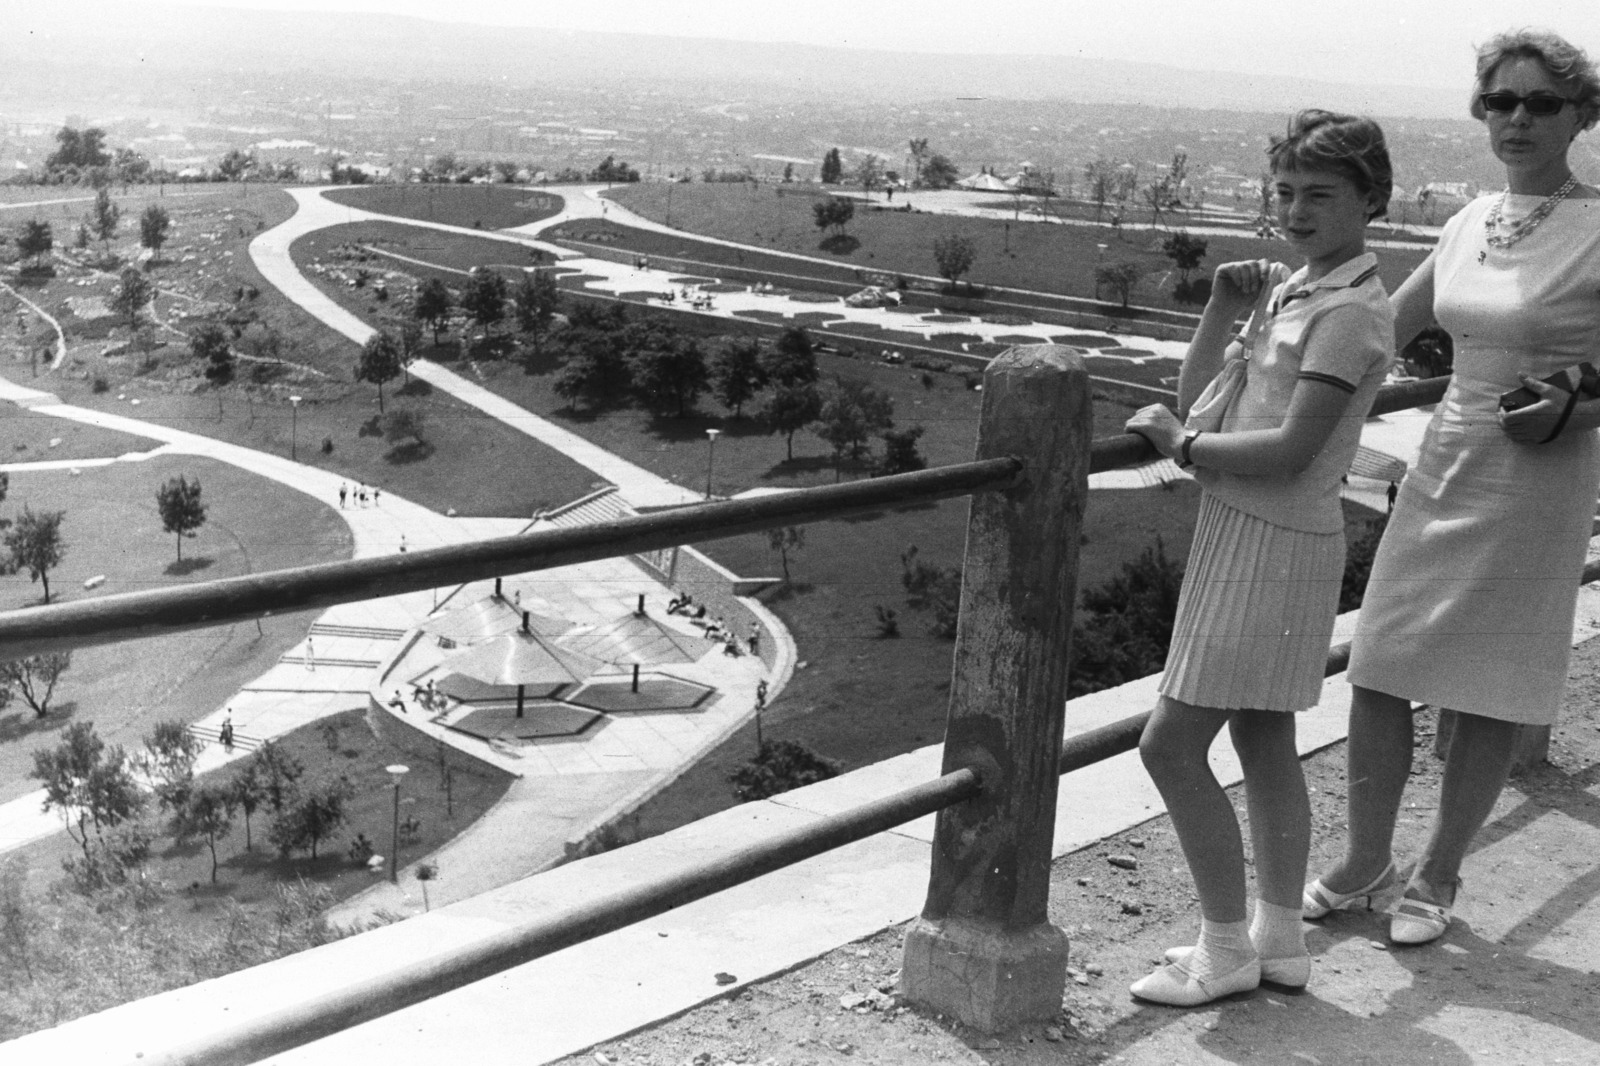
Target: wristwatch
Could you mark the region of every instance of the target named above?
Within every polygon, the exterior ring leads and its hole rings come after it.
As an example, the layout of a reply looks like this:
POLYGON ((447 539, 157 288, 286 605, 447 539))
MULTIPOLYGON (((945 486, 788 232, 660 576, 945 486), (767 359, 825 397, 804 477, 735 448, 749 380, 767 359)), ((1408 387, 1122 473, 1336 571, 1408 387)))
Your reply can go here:
POLYGON ((1191 456, 1191 450, 1194 443, 1201 434, 1201 430, 1188 433, 1184 438, 1177 463, 1178 469, 1189 469, 1195 465, 1194 461, 1191 456))

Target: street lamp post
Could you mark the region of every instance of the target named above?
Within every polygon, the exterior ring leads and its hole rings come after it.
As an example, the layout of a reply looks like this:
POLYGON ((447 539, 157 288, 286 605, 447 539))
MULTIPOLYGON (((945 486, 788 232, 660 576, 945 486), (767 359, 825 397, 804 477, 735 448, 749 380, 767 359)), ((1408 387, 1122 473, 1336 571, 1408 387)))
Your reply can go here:
POLYGON ((291 461, 297 461, 297 415, 298 407, 303 398, 297 395, 291 395, 289 398, 292 408, 291 461))
POLYGON ((714 449, 715 441, 722 431, 715 428, 708 428, 706 432, 708 437, 708 464, 705 496, 709 500, 712 495, 712 478, 714 459, 714 449))
POLYGON ((399 861, 398 856, 398 837, 400 796, 401 782, 405 774, 409 772, 409 767, 402 764, 394 764, 385 768, 392 778, 393 784, 393 815, 390 866, 390 881, 398 886, 399 861))

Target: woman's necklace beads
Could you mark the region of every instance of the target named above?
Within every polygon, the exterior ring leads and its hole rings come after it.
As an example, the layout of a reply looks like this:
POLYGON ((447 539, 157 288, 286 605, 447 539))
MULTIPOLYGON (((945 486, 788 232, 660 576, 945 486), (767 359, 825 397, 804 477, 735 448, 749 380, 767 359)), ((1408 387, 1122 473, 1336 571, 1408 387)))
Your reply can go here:
POLYGON ((1485 218, 1486 241, 1491 248, 1507 248, 1515 244, 1536 229, 1577 186, 1576 177, 1569 177, 1565 183, 1536 207, 1528 216, 1514 225, 1509 233, 1501 234, 1500 229, 1503 207, 1510 190, 1503 191, 1485 218))

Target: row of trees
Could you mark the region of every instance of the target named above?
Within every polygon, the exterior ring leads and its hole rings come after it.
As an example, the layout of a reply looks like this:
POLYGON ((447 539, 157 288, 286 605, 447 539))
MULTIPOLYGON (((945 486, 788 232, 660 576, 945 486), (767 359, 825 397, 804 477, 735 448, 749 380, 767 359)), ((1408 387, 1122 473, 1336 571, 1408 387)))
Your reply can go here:
MULTIPOLYGON (((897 171, 887 168, 876 154, 866 153, 847 174, 838 147, 833 147, 824 154, 820 167, 819 179, 824 184, 838 184, 847 183, 860 185, 866 193, 882 184, 899 185, 903 177, 897 171)), ((912 187, 937 190, 951 187, 959 177, 959 171, 944 154, 930 152, 928 138, 914 138, 909 141, 909 153, 914 167, 907 183, 912 187)))
POLYGON ((304 763, 284 747, 266 741, 226 779, 198 782, 193 770, 203 745, 180 721, 158 722, 137 753, 106 744, 90 721, 71 724, 56 747, 35 752, 32 776, 43 783, 46 809, 58 811, 81 854, 66 865, 77 886, 89 892, 121 882, 146 861, 156 838, 163 832, 180 844, 205 843, 211 856, 211 882, 216 883, 220 864, 217 847, 242 817, 246 851, 253 851, 253 815, 268 812, 267 842, 285 859, 300 850, 315 860, 319 849, 344 826, 355 789, 346 776, 314 782, 306 778, 304 763))

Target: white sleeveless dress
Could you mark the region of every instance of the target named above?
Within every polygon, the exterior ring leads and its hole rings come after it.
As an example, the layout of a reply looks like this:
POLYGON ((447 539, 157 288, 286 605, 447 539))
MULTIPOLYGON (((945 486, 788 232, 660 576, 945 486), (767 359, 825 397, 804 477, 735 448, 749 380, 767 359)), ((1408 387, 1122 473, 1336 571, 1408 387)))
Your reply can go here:
MULTIPOLYGON (((1498 397, 1519 386, 1519 371, 1543 378, 1582 360, 1600 362, 1600 199, 1566 199, 1531 233, 1508 249, 1489 248, 1484 223, 1495 197, 1483 197, 1467 206, 1444 228, 1435 265, 1435 314, 1455 343, 1453 379, 1427 430, 1418 462, 1405 478, 1367 586, 1348 675, 1351 683, 1411 700, 1512 722, 1553 723, 1562 697, 1569 659, 1578 584, 1594 519, 1600 474, 1600 434, 1568 430, 1549 444, 1517 444, 1504 435, 1497 420, 1498 397)), ((1524 215, 1535 198, 1507 206, 1507 217, 1524 215)))

